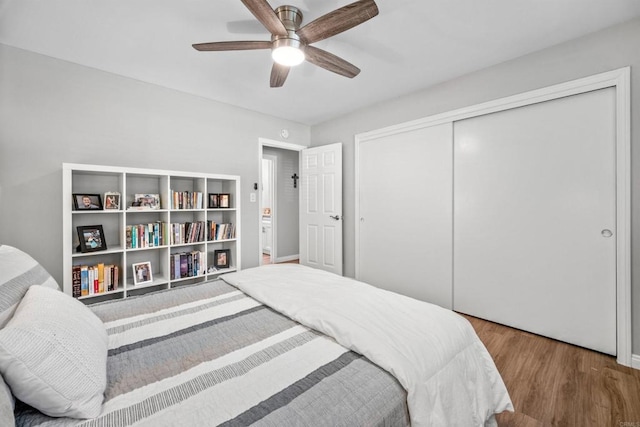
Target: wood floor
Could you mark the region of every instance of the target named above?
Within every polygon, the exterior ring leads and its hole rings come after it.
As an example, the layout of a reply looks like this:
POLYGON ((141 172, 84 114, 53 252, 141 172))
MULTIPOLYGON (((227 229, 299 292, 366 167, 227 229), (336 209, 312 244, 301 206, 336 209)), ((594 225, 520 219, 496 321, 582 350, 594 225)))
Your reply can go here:
POLYGON ((515 407, 515 413, 504 413, 497 416, 499 426, 523 426, 640 427, 640 371, 618 365, 613 357, 465 315, 472 324, 493 358, 504 380, 515 407))
MULTIPOLYGON (((262 265, 270 264, 271 262, 271 260, 270 255, 266 254, 263 254, 262 257, 262 265)), ((293 260, 284 262, 281 263, 289 263, 298 264, 299 262, 298 258, 297 260, 293 260)))

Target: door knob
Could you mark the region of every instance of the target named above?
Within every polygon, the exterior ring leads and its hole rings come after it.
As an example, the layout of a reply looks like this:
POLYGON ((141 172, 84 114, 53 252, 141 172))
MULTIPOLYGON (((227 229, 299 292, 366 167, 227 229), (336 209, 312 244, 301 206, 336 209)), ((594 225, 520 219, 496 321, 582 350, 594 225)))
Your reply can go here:
POLYGON ((608 238, 612 236, 613 234, 611 230, 607 229, 603 229, 601 233, 603 237, 608 238))
POLYGON ((333 215, 335 216, 330 216, 330 218, 335 220, 337 220, 335 221, 340 220, 340 215, 333 215))

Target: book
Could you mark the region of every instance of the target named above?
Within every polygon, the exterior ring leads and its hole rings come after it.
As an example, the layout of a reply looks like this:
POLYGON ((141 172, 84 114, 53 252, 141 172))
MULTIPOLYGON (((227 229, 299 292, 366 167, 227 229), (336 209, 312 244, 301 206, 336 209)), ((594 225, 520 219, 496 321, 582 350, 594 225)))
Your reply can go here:
POLYGON ((89 283, 88 266, 82 264, 81 269, 81 296, 84 296, 89 295, 89 283))
POLYGON ((119 273, 118 272, 120 269, 121 268, 116 265, 114 265, 113 268, 113 278, 112 285, 113 291, 117 290, 118 288, 119 273))
POLYGON ((77 298, 81 296, 81 266, 79 265, 74 265, 72 268, 72 297, 77 298))
POLYGON ((100 263, 97 265, 98 277, 98 288, 97 293, 101 293, 105 292, 104 281, 105 280, 104 276, 104 267, 105 267, 104 263, 100 263))
POLYGON ((180 253, 180 278, 187 277, 188 271, 188 261, 186 253, 182 253, 181 255, 180 253))

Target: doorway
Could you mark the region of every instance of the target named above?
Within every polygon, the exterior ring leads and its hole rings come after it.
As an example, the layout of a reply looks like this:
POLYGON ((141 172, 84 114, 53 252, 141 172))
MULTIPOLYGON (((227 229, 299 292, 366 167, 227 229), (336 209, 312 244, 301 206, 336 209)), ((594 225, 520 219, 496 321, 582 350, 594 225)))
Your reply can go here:
POLYGON ((299 262, 299 186, 299 152, 306 147, 294 144, 268 140, 260 138, 259 143, 260 165, 258 189, 259 213, 259 246, 260 252, 259 265, 276 263, 299 262))
POLYGON ((273 249, 273 229, 272 225, 275 221, 276 210, 275 177, 275 169, 277 165, 277 157, 270 154, 264 154, 262 160, 262 186, 261 206, 262 248, 262 264, 271 264, 275 256, 272 259, 272 254, 275 255, 273 249))

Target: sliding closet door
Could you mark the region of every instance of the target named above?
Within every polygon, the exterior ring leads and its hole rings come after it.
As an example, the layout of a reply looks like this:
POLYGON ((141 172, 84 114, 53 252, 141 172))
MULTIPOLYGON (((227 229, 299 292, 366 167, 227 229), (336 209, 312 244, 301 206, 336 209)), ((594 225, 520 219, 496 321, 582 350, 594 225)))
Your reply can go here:
POLYGON ((610 354, 616 354, 616 306, 615 89, 610 88, 455 122, 454 132, 454 309, 469 314, 610 354))
POLYGON ((446 307, 452 308, 451 272, 452 198, 452 123, 400 133, 358 143, 359 217, 358 228, 357 278, 376 286, 446 307))

